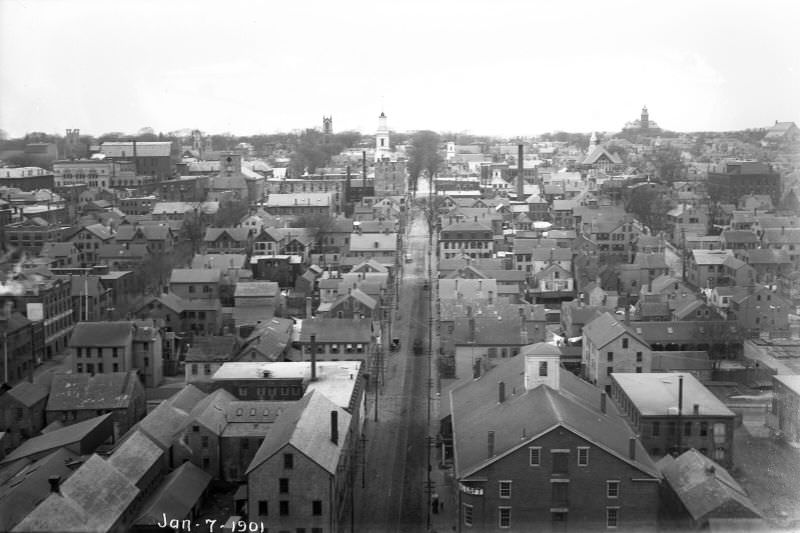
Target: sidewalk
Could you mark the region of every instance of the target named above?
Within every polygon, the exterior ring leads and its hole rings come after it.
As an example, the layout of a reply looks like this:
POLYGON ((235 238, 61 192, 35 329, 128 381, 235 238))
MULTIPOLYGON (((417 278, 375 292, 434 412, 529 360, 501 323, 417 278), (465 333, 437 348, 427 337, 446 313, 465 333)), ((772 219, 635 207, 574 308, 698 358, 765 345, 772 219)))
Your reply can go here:
MULTIPOLYGON (((434 501, 438 495, 438 512, 431 512, 431 531, 438 533, 457 531, 458 509, 458 500, 453 479, 452 467, 442 465, 442 451, 440 447, 434 447, 431 451, 431 480, 433 487, 434 501)), ((439 337, 434 330, 433 341, 431 348, 431 378, 433 386, 431 390, 431 413, 429 431, 429 435, 435 443, 439 434, 440 423, 441 401, 449 401, 441 395, 441 383, 438 373, 439 337)), ((431 267, 432 277, 430 289, 432 302, 436 302, 438 298, 438 265, 436 261, 436 249, 439 240, 434 236, 432 243, 431 267)), ((434 328, 438 327, 439 317, 434 315, 434 328)), ((434 305, 432 312, 436 313, 438 306, 434 305)))

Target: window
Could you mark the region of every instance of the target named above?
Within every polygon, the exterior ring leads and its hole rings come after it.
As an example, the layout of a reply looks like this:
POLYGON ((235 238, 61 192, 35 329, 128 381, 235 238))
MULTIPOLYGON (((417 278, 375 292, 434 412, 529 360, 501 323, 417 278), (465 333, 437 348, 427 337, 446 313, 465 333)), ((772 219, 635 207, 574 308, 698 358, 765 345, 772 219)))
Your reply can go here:
POLYGON ((578 466, 588 466, 589 458, 589 447, 578 447, 578 466))
POLYGON ((506 498, 506 499, 511 497, 511 486, 512 482, 509 480, 503 480, 499 482, 499 497, 502 498, 506 498))
POLYGON ((651 432, 652 436, 659 436, 660 434, 660 422, 656 421, 653 421, 651 427, 651 432))
POLYGON ((98 363, 98 373, 103 373, 104 371, 104 367, 103 363, 98 363))
POLYGON ((530 466, 540 466, 541 462, 541 447, 529 447, 529 462, 530 466))
POLYGON ((209 437, 204 435, 204 436, 201 437, 201 444, 202 448, 208 448, 209 446, 209 437))
POLYGON ((202 468, 206 469, 210 467, 210 459, 207 457, 203 457, 202 460, 202 468))
POLYGON ((23 408, 19 408, 19 407, 15 409, 16 416, 16 420, 19 421, 23 420, 24 416, 24 412, 23 408))
POLYGON ((607 515, 606 520, 607 524, 607 528, 616 528, 618 525, 619 516, 618 515, 619 508, 613 507, 608 507, 607 510, 607 515))
POLYGON ((258 503, 258 514, 261 516, 267 516, 268 514, 268 501, 266 500, 259 500, 258 503))
POLYGON ((238 389, 240 399, 241 398, 246 398, 247 396, 247 387, 239 387, 238 389))
POLYGON ((312 501, 312 515, 317 516, 321 516, 322 514, 322 501, 320 500, 316 500, 312 501))
POLYGON ((279 492, 282 493, 288 493, 289 491, 289 479, 287 478, 280 478, 279 481, 279 492))
POLYGON ((608 366, 606 370, 606 372, 607 376, 611 376, 611 375, 613 372, 613 366, 608 366))
POLYGON ((554 507, 567 507, 569 503, 569 483, 565 482, 551 482, 551 505, 554 507))
POLYGON ((113 358, 117 358, 118 356, 118 348, 112 348, 112 356, 113 358))
POLYGON ((636 362, 642 362, 643 359, 642 352, 636 352, 636 362))
POLYGON ((511 507, 498 507, 499 515, 499 522, 498 524, 500 528, 509 528, 511 519, 511 507))
POLYGON ((701 422, 700 424, 700 428, 699 435, 702 436, 707 436, 708 434, 708 422, 701 422))
POLYGON ((614 356, 613 352, 607 352, 607 362, 613 362, 614 356))
POLYGON ((192 426, 192 431, 195 432, 199 432, 199 425, 196 425, 196 424, 192 426))
POLYGON ((209 363, 204 363, 203 368, 204 373, 205 375, 209 375, 211 372, 211 364, 209 363))
POLYGON ((289 453, 283 455, 284 469, 293 469, 293 454, 289 453))
POLYGON ((548 373, 547 363, 548 362, 544 361, 539 363, 539 376, 542 377, 547 377, 548 373))
POLYGON ((191 366, 191 371, 192 375, 197 375, 198 371, 198 365, 193 363, 191 366))
POLYGON ((569 453, 566 451, 555 451, 552 453, 553 465, 552 472, 555 474, 564 474, 568 473, 568 463, 569 453))
POLYGON ((464 525, 469 526, 473 526, 473 506, 468 504, 463 504, 463 517, 464 525))
POLYGON ((77 363, 76 368, 76 372, 78 373, 82 373, 83 371, 83 364, 81 363, 77 363))
POLYGON ((619 496, 620 482, 615 480, 616 481, 606 481, 607 487, 607 498, 618 498, 619 496))
POLYGON ((279 512, 280 516, 288 516, 289 514, 289 501, 283 500, 279 502, 279 512))
POLYGON ((641 366, 637 366, 635 369, 635 372, 638 373, 642 373, 642 368, 641 366))
POLYGON ((622 347, 623 349, 627 349, 628 348, 629 340, 628 338, 623 338, 622 341, 622 347))

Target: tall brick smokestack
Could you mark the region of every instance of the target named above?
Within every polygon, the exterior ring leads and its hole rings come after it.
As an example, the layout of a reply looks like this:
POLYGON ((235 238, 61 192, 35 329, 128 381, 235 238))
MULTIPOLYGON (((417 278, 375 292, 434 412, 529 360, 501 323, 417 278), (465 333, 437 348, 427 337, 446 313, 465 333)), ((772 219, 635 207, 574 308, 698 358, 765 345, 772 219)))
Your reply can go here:
POLYGON ((524 168, 523 160, 524 154, 524 145, 519 143, 518 148, 518 160, 517 164, 518 168, 517 185, 517 200, 519 201, 523 199, 524 191, 524 178, 523 174, 524 168))

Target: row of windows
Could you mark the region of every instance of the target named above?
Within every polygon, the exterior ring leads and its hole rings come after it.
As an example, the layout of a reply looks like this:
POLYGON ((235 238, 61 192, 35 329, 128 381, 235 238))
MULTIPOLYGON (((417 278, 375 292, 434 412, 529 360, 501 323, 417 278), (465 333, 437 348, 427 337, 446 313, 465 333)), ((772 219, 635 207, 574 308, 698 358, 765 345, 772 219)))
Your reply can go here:
MULTIPOLYGON (((102 357, 102 348, 94 348, 94 356, 92 352, 93 348, 85 348, 85 353, 83 348, 76 348, 76 358, 89 357, 102 357)), ((119 348, 113 347, 115 348, 111 348, 111 353, 113 358, 117 358, 119 355, 119 348)))
MULTIPOLYGON (((612 499, 619 498, 620 494, 620 480, 606 480, 606 497, 612 499)), ((498 482, 498 497, 504 499, 510 499, 512 495, 512 480, 502 480, 498 482)), ((566 483, 552 483, 554 490, 554 501, 563 501, 566 497, 565 495, 559 494, 566 490, 569 483, 565 482, 566 483)))
MULTIPOLYGON (((313 500, 311 507, 311 514, 314 516, 321 516, 323 513, 323 504, 321 500, 313 500)), ((258 512, 259 516, 269 516, 269 500, 258 500, 258 512)), ((290 516, 290 502, 287 500, 279 500, 279 516, 290 516)), ((312 528, 312 532, 319 530, 320 532, 322 528, 312 528)))
MULTIPOLYGON (((553 463, 553 473, 566 473, 568 470, 568 465, 570 449, 554 449, 550 450, 553 463)), ((529 466, 541 466, 542 452, 542 447, 529 447, 529 466)), ((589 447, 577 447, 577 465, 583 467, 589 465, 589 447)), ((540 366, 539 372, 541 376, 546 376, 546 366, 544 369, 540 366)))
POLYGON ((457 242, 443 241, 443 249, 487 249, 491 248, 491 242, 475 241, 459 241, 457 242))
MULTIPOLYGON (((656 437, 661 435, 661 424, 658 420, 651 423, 651 435, 656 437)), ((666 435, 675 435, 677 428, 677 421, 670 421, 666 423, 666 435)), ((693 436, 693 428, 695 424, 692 422, 685 422, 683 425, 683 436, 693 436)), ((709 430, 709 422, 700 422, 699 425, 698 436, 708 436, 709 430)), ((720 425, 724 433, 724 424, 720 424, 720 425)))
MULTIPOLYGON (((95 373, 95 363, 85 363, 85 373, 92 375, 96 374, 95 373)), ((84 363, 76 363, 76 373, 84 373, 84 363)), ((96 363, 97 373, 104 373, 104 363, 96 363)), ((112 363, 112 372, 119 372, 120 368, 118 363, 112 363)))
MULTIPOLYGON (((498 527, 504 529, 511 528, 511 515, 512 507, 500 506, 498 509, 498 527)), ((612 529, 617 528, 619 524, 619 507, 606 507, 606 527, 612 529)), ((465 526, 471 527, 474 523, 474 509, 472 505, 467 504, 463 504, 463 521, 465 526)), ((553 510, 551 513, 551 519, 554 524, 563 524, 567 522, 567 517, 568 513, 566 510, 560 511, 553 510)))

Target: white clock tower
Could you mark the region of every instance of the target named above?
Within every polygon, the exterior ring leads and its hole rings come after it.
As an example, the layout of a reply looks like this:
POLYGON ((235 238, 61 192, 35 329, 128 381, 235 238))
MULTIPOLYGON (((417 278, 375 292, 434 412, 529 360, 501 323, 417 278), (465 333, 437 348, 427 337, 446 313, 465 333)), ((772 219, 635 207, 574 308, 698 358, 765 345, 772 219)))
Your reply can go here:
POLYGON ((378 128, 376 134, 375 162, 390 159, 389 132, 387 122, 387 118, 384 112, 380 112, 378 128))

